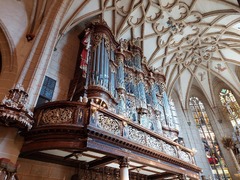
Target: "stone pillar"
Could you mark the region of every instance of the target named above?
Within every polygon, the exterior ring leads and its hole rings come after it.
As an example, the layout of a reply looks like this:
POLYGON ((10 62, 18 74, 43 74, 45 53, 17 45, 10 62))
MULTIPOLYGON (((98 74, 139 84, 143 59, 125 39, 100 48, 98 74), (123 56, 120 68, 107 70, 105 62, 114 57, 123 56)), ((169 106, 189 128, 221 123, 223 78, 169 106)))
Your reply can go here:
POLYGON ((125 158, 123 158, 119 161, 120 163, 120 180, 129 180, 129 172, 128 168, 129 164, 128 163, 128 159, 124 157, 125 158))
POLYGON ((18 133, 18 129, 12 127, 8 127, 0 126, 0 158, 4 158, 9 159, 12 163, 16 163, 19 154, 23 144, 24 138, 19 135, 18 133))
POLYGON ((185 174, 180 174, 179 176, 178 174, 178 179, 181 180, 187 180, 187 178, 185 174))
POLYGON ((232 179, 239 179, 234 176, 238 173, 238 168, 235 163, 234 158, 229 150, 225 148, 222 142, 223 138, 230 137, 228 138, 232 138, 232 137, 234 130, 232 125, 230 121, 224 118, 223 114, 222 113, 222 109, 221 105, 213 107, 209 108, 206 108, 207 113, 209 116, 210 121, 217 141, 219 146, 219 148, 224 159, 230 174, 232 179))
POLYGON ((38 33, 33 42, 33 46, 28 56, 25 63, 22 71, 17 82, 18 84, 22 84, 26 89, 29 95, 29 107, 32 108, 34 107, 39 95, 44 79, 47 69, 50 63, 51 57, 58 38, 60 26, 61 26, 63 16, 65 15, 67 9, 70 2, 69 0, 68 1, 58 0, 59 1, 54 0, 51 5, 50 10, 44 18, 38 31, 38 33))
POLYGON ((18 132, 27 130, 31 129, 33 122, 33 113, 26 108, 26 104, 28 95, 20 85, 15 88, 10 90, 8 96, 4 98, 0 106, 0 179, 10 179, 14 180, 17 169, 16 162, 20 153, 24 140, 24 138, 19 135, 18 132))
POLYGON ((190 109, 184 109, 182 105, 181 106, 181 101, 177 100, 179 101, 175 101, 175 106, 177 114, 179 119, 182 119, 181 123, 179 124, 181 129, 179 136, 183 138, 184 139, 184 143, 186 147, 192 149, 196 149, 197 151, 194 157, 194 159, 196 163, 196 165, 202 168, 203 173, 201 173, 207 177, 212 177, 212 172, 207 159, 206 157, 206 153, 203 147, 203 146, 199 133, 199 131, 196 126, 193 115, 190 109))

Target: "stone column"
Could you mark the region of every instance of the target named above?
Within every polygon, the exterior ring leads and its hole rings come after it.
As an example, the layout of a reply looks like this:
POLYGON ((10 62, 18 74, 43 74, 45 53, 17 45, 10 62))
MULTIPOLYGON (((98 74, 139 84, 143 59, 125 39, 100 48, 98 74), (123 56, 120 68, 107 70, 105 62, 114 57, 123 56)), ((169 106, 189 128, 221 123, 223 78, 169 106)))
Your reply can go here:
POLYGON ((28 95, 20 85, 15 88, 10 90, 8 96, 4 98, 0 106, 0 179, 14 179, 15 174, 17 170, 17 166, 16 162, 20 153, 24 140, 24 138, 19 135, 18 132, 27 130, 31 129, 33 122, 33 116, 31 111, 26 108, 26 104, 28 95))
POLYGON ((19 135, 18 133, 18 129, 17 129, 13 127, 8 127, 0 126, 0 157, 3 158, 9 159, 12 163, 16 163, 19 154, 23 144, 24 138, 19 135))
POLYGON ((213 107, 209 108, 206 108, 207 114, 209 115, 209 119, 215 135, 215 137, 218 143, 219 147, 219 148, 224 159, 230 174, 232 179, 237 179, 234 175, 238 173, 238 168, 235 163, 234 158, 229 150, 225 148, 222 142, 223 138, 229 137, 232 138, 234 130, 232 125, 230 121, 229 120, 224 118, 222 111, 222 106, 220 105, 218 106, 213 107))
POLYGON ((126 157, 122 158, 119 162, 120 162, 120 180, 129 180, 129 173, 128 166, 129 166, 128 162, 128 158, 124 158, 126 157))
POLYGON ((69 4, 72 1, 68 0, 65 1, 61 0, 57 0, 59 1, 54 0, 51 5, 50 10, 44 18, 42 23, 34 40, 33 45, 31 51, 26 59, 26 61, 19 77, 17 84, 22 84, 25 88, 29 95, 29 107, 32 108, 34 107, 39 95, 44 79, 47 69, 50 63, 51 57, 58 38, 60 28, 62 21, 62 19, 65 14, 69 4))
POLYGON ((186 180, 187 179, 186 175, 182 174, 181 174, 179 175, 178 176, 179 180, 186 180))

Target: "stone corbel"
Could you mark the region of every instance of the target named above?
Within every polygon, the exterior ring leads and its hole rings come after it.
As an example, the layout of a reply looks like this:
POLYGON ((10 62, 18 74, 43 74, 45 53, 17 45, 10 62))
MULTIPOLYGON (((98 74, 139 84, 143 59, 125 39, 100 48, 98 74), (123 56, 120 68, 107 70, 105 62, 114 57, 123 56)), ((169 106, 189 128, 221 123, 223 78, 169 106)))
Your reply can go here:
POLYGON ((17 165, 19 164, 16 164, 12 163, 9 159, 5 158, 0 158, 0 179, 7 179, 11 180, 9 179, 13 180, 17 179, 16 177, 16 173, 19 166, 17 165))
POLYGON ((1 104, 0 105, 0 124, 4 125, 5 126, 15 127, 21 131, 24 130, 30 130, 34 121, 33 120, 33 114, 26 106, 28 98, 28 94, 26 93, 21 85, 17 85, 14 89, 9 90, 9 95, 3 99, 1 104))

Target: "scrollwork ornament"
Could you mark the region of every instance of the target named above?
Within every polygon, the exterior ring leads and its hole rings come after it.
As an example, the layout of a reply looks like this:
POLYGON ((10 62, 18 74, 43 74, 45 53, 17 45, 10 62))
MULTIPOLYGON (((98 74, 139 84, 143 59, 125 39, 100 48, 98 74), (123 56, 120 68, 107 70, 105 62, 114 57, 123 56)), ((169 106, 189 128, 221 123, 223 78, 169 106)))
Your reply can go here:
POLYGON ((43 112, 42 117, 42 122, 45 124, 58 124, 71 123, 73 122, 73 118, 74 110, 73 108, 57 108, 53 109, 50 109, 43 112))
POLYGON ((100 114, 98 118, 97 126, 102 129, 111 133, 116 134, 114 135, 119 135, 121 134, 120 130, 120 126, 119 122, 115 119, 111 118, 107 116, 105 116, 102 114, 100 114))
POLYGON ((104 34, 103 35, 103 39, 105 40, 104 44, 107 50, 108 54, 110 54, 111 50, 111 43, 108 37, 104 34))
POLYGON ((145 145, 146 145, 145 137, 145 133, 144 132, 137 129, 131 126, 129 126, 129 135, 128 137, 129 139, 134 141, 140 144, 145 145))
POLYGON ((193 61, 195 65, 199 65, 202 61, 201 57, 197 56, 194 56, 193 59, 193 61))
POLYGON ((174 147, 173 148, 170 144, 163 142, 163 151, 167 154, 171 156, 176 157, 177 155, 175 150, 174 147))
POLYGON ((129 161, 127 157, 125 157, 120 159, 119 158, 120 167, 128 167, 129 165, 129 161))
POLYGON ((191 163, 191 160, 188 153, 180 150, 179 152, 178 150, 179 158, 179 159, 183 160, 183 161, 191 163))
POLYGON ((97 46, 101 43, 103 36, 103 34, 101 33, 95 33, 93 34, 92 43, 92 50, 95 50, 97 46))

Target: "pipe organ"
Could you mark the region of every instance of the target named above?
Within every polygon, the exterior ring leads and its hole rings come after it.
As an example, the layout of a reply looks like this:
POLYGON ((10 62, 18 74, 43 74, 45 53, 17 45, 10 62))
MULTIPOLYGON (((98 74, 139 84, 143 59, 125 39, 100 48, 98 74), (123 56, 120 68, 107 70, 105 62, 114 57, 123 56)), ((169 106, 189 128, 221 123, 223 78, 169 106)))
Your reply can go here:
MULTIPOLYGON (((95 179, 90 177, 100 173, 104 176, 109 174, 110 170, 114 175, 110 179, 114 179, 118 175, 124 179, 134 179, 140 174, 143 180, 160 178, 166 175, 173 177, 181 177, 186 175, 192 179, 198 179, 198 174, 201 170, 195 165, 193 151, 176 142, 178 139, 178 130, 176 130, 175 123, 168 97, 165 91, 165 79, 164 75, 148 67, 140 46, 140 40, 136 39, 128 41, 123 39, 117 42, 109 28, 104 24, 97 23, 91 25, 82 32, 79 36, 80 42, 78 59, 73 80, 71 82, 68 94, 69 98, 67 101, 58 101, 45 103, 34 110, 34 125, 30 132, 24 132, 25 142, 21 151, 24 158, 35 153, 34 158, 38 158, 50 154, 54 162, 66 163, 79 169, 78 178, 95 179), (142 168, 140 172, 135 172, 136 167, 142 168), (70 154, 62 157, 61 153, 70 154), (156 170, 153 174, 152 168, 156 170)), ((97 178, 100 180, 104 178, 97 178)))
POLYGON ((148 67, 140 45, 141 43, 140 39, 124 40, 116 41, 110 29, 104 24, 97 23, 93 24, 82 32, 79 37, 80 41, 80 47, 79 51, 78 64, 75 71, 75 77, 70 87, 69 96, 72 100, 77 101, 83 98, 87 98, 91 101, 112 112, 120 115, 131 120, 133 122, 139 124, 143 127, 170 138, 174 140, 178 138, 178 130, 176 130, 175 124, 168 98, 168 97, 165 91, 165 79, 164 75, 148 67))

